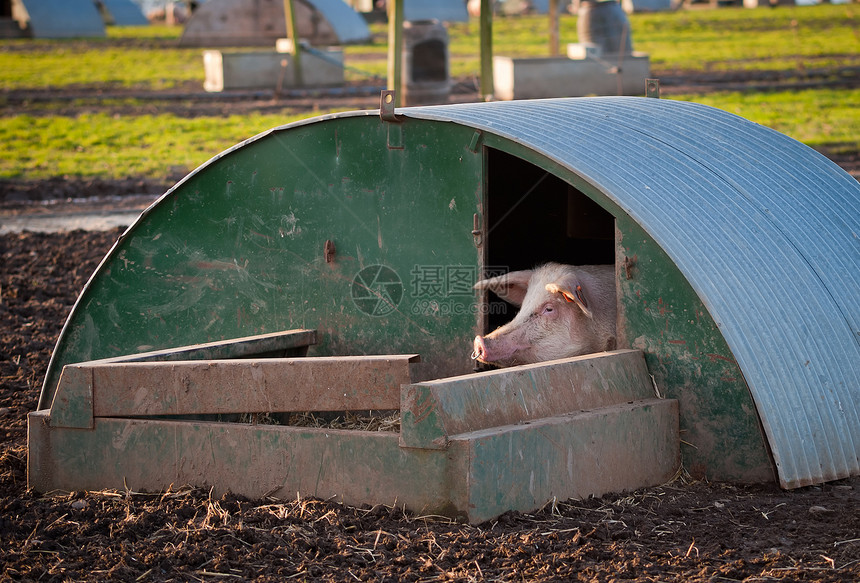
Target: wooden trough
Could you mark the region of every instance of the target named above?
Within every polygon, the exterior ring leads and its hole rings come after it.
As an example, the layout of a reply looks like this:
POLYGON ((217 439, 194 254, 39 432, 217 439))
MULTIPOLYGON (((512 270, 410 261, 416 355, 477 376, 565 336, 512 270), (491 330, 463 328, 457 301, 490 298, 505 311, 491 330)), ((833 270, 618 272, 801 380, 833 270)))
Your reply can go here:
POLYGON ((415 511, 483 522, 511 509, 529 511, 550 501, 658 484, 671 478, 679 465, 678 401, 657 398, 641 352, 628 350, 412 384, 409 370, 417 355, 330 357, 259 357, 293 351, 316 336, 312 331, 292 331, 225 342, 64 366, 51 409, 29 415, 29 484, 40 491, 114 488, 155 491, 179 484, 194 484, 251 497, 308 495, 355 504, 398 504, 415 511), (219 421, 219 416, 314 411, 385 410, 400 410, 400 431, 378 432, 219 421), (228 353, 232 358, 210 359, 228 353))

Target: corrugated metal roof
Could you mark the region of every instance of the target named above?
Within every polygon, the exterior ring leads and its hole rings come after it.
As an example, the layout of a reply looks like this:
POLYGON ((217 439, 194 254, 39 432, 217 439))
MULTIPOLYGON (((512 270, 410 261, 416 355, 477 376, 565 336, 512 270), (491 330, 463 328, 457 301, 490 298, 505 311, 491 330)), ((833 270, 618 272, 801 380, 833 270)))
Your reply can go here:
POLYGON ((120 26, 137 26, 148 25, 149 22, 139 7, 130 0, 101 0, 113 20, 113 24, 120 26))
POLYGON ((454 122, 508 138, 550 158, 589 182, 637 221, 665 251, 688 280, 720 328, 749 385, 771 447, 782 486, 795 487, 860 473, 860 184, 828 159, 789 137, 729 113, 698 104, 646 98, 600 97, 453 105, 402 109, 397 113, 414 118, 454 122))
POLYGON ((303 0, 326 18, 334 30, 341 44, 365 42, 370 38, 370 33, 366 23, 362 16, 341 0, 303 0))

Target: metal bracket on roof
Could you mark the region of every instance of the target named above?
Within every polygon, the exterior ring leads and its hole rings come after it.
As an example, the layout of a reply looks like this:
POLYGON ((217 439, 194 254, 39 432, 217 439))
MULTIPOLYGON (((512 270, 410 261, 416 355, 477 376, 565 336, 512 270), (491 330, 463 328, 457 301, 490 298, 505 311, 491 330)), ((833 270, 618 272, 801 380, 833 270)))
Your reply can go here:
POLYGON ((656 98, 660 99, 660 84, 659 79, 646 79, 646 97, 656 98))
POLYGON ((401 150, 404 148, 403 143, 403 127, 395 113, 396 93, 394 90, 382 90, 380 100, 380 117, 383 122, 387 122, 387 145, 390 150, 401 150))
POLYGON ((382 90, 380 98, 380 108, 379 108, 381 120, 385 122, 399 122, 395 113, 396 95, 396 90, 382 90))

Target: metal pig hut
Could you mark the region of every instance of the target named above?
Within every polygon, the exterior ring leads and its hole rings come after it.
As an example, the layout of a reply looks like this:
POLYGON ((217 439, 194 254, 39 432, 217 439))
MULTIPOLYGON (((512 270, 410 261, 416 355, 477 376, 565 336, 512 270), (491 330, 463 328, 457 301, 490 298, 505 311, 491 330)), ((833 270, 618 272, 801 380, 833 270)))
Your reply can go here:
POLYGON ((29 418, 29 481, 37 490, 114 488, 157 489, 188 482, 247 495, 335 497, 349 503, 389 503, 481 521, 511 509, 534 509, 550 500, 636 488, 669 480, 681 463, 693 475, 721 481, 771 481, 791 488, 858 474, 860 445, 860 184, 819 153, 775 131, 705 105, 648 98, 598 97, 435 106, 335 114, 274 128, 228 149, 190 174, 159 199, 121 236, 84 289, 59 337, 37 410, 29 418), (493 296, 474 293, 470 286, 482 273, 525 268, 550 260, 576 264, 615 263, 618 287, 618 351, 496 371, 473 372, 470 341, 512 317, 514 310, 493 296), (400 432, 347 431, 224 421, 227 414, 400 409, 400 432))

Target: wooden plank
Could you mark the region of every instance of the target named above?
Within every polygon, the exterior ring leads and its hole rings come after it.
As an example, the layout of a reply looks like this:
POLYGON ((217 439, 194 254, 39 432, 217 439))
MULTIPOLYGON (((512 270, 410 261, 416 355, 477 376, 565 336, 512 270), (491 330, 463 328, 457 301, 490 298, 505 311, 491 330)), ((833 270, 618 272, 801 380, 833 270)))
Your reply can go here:
POLYGON ((207 360, 241 358, 295 357, 306 355, 308 346, 317 343, 317 334, 315 330, 296 329, 265 334, 184 346, 115 357, 91 362, 111 363, 116 362, 141 362, 191 360, 207 360))
POLYGON ((607 407, 595 410, 451 436, 448 450, 400 447, 396 433, 157 419, 96 418, 91 430, 52 427, 48 411, 37 411, 28 415, 28 486, 40 492, 107 489, 157 491, 184 484, 214 489, 217 496, 226 491, 257 499, 268 495, 288 500, 298 495, 334 499, 349 504, 398 504, 419 512, 466 518, 473 524, 488 520, 508 510, 530 511, 555 498, 582 497, 655 485, 670 479, 679 465, 678 401, 653 399, 607 407))
POLYGON ((92 417, 109 417, 309 411, 383 410, 400 408, 400 386, 411 382, 409 364, 419 360, 417 355, 368 356, 161 362, 84 363, 66 366, 54 400, 58 408, 52 408, 53 426, 86 427, 92 424, 77 414, 64 426, 69 417, 61 409, 92 393, 92 417))
POLYGON ((51 420, 54 425, 60 427, 71 427, 85 429, 91 429, 93 425, 93 405, 92 374, 91 369, 84 368, 64 367, 59 383, 65 389, 55 393, 51 409, 52 413, 51 420))
POLYGON ((654 390, 642 353, 634 350, 619 350, 609 352, 418 383, 403 388, 401 402, 402 420, 401 437, 403 446, 444 448, 450 435, 554 416, 561 414, 611 405, 654 396, 654 390))
POLYGON ((468 491, 466 500, 457 503, 469 509, 469 521, 475 523, 489 520, 510 509, 529 511, 553 500, 578 499, 662 484, 670 480, 680 466, 678 401, 674 400, 652 399, 621 404, 564 416, 545 418, 527 424, 498 427, 450 437, 451 458, 469 460, 462 479, 468 491))
POLYGON ((228 491, 256 500, 266 496, 294 500, 297 495, 333 499, 351 505, 371 504, 404 505, 415 512, 463 516, 449 501, 446 452, 401 449, 395 432, 370 432, 196 421, 97 418, 92 431, 51 427, 47 410, 32 412, 28 418, 28 484, 39 492, 116 489, 155 492, 185 485, 213 488, 216 496, 228 491))

